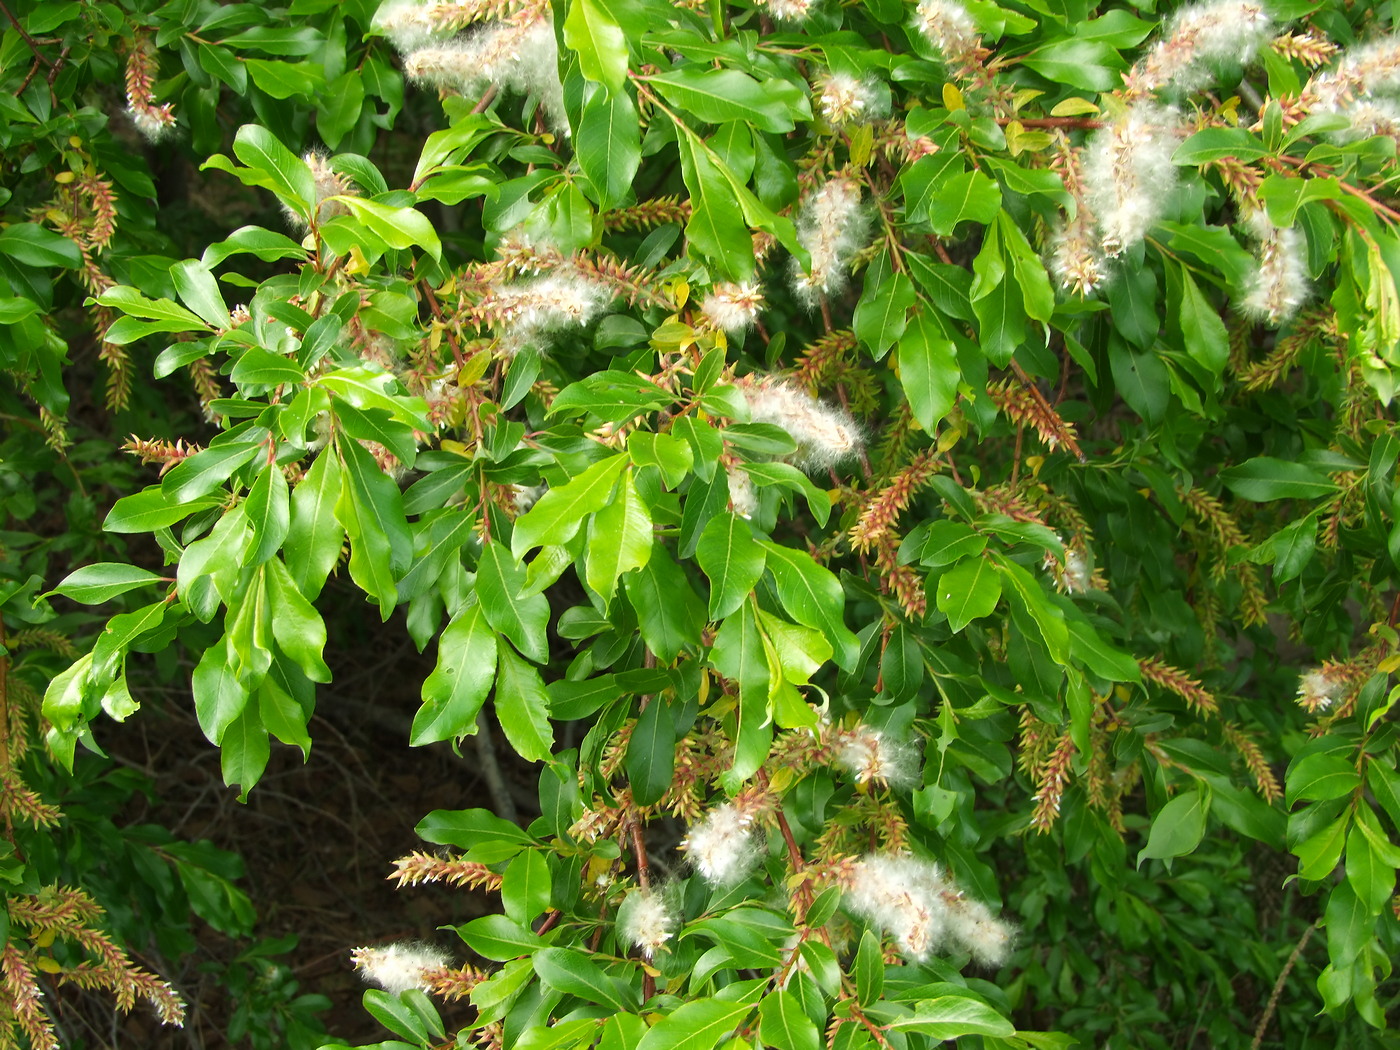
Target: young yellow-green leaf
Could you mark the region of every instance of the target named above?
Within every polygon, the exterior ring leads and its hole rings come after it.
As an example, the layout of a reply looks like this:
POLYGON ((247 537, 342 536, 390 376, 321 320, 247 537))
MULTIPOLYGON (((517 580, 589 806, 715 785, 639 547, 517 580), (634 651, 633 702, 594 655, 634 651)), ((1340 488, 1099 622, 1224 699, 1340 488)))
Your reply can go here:
POLYGON ((587 516, 603 508, 612 494, 618 474, 628 462, 626 454, 618 454, 594 463, 563 485, 549 489, 529 511, 516 520, 511 540, 511 551, 518 559, 533 547, 564 544, 575 535, 587 516))
POLYGON ((436 260, 441 257, 441 244, 432 222, 423 214, 410 207, 395 207, 348 195, 331 198, 344 205, 361 224, 391 248, 404 249, 414 246, 420 247, 436 260))
POLYGON ((434 669, 422 683, 422 705, 414 718, 410 743, 416 746, 475 733, 477 716, 489 692, 496 675, 498 645, 497 636, 488 623, 479 600, 474 595, 453 618, 439 638, 437 661, 434 669))
POLYGON ((603 599, 605 607, 610 603, 618 578, 628 572, 645 566, 651 557, 653 542, 653 524, 649 511, 638 493, 630 469, 623 474, 612 501, 594 513, 589 526, 585 575, 588 585, 603 599))
POLYGON ((766 561, 764 549, 753 538, 752 529, 747 520, 727 511, 713 517, 703 531, 696 548, 696 558, 711 583, 708 616, 711 621, 718 622, 737 610, 753 590, 762 575, 766 561))
POLYGON ((936 607, 948 617, 950 627, 955 633, 963 630, 971 621, 991 614, 1000 599, 1002 588, 1001 577, 988 559, 981 556, 972 556, 964 559, 939 578, 937 584, 936 607))
POLYGON ((548 717, 548 697, 538 671, 507 646, 501 645, 499 649, 495 697, 495 710, 503 731, 512 748, 526 761, 543 762, 550 760, 553 743, 553 732, 548 717))
POLYGON ((520 651, 537 663, 544 663, 549 659, 546 632, 549 616, 549 602, 542 594, 522 595, 527 575, 519 561, 499 542, 491 541, 484 545, 479 559, 476 591, 488 623, 511 640, 520 651))

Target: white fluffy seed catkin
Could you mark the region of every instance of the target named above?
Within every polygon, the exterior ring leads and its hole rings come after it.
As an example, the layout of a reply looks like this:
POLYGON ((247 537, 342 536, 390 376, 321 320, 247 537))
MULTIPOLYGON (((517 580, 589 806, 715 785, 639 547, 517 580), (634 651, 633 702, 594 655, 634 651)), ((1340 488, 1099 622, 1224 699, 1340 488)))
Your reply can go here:
POLYGON ((757 320, 765 299, 760 286, 755 282, 716 284, 700 304, 701 315, 709 327, 729 333, 740 333, 752 327, 757 320))
POLYGON ((949 66, 959 67, 975 64, 981 45, 981 39, 968 9, 956 0, 921 0, 915 14, 914 25, 942 54, 949 66))
POLYGON ((619 935, 626 942, 639 949, 648 961, 672 938, 678 924, 678 918, 660 893, 647 889, 639 889, 629 894, 619 909, 618 918, 619 935))
POLYGON ((1099 223, 1100 246, 1106 255, 1114 258, 1144 239, 1149 230, 1161 216, 1177 182, 1177 169, 1171 158, 1180 137, 1180 117, 1174 109, 1143 102, 1134 104, 1115 125, 1097 131, 1085 150, 1083 175, 1087 200, 1099 223))
POLYGON ((548 275, 492 286, 477 304, 478 313, 491 321, 503 350, 512 355, 527 345, 545 343, 562 330, 587 324, 606 308, 614 296, 609 288, 574 270, 565 268, 548 275))
POLYGON ((869 83, 849 74, 832 72, 818 79, 816 86, 817 109, 826 122, 834 127, 864 122, 878 116, 878 96, 869 83))
POLYGON ((567 135, 569 128, 558 70, 558 49, 552 21, 547 16, 517 21, 485 23, 464 38, 424 46, 407 53, 404 62, 405 73, 413 81, 464 93, 472 93, 489 83, 505 90, 512 90, 539 98, 545 115, 556 132, 567 135))
POLYGON ((707 882, 717 886, 729 886, 743 879, 760 859, 759 843, 751 818, 732 803, 723 803, 710 810, 701 822, 690 829, 682 845, 695 869, 707 882))
POLYGON ((964 896, 935 863, 905 854, 869 854, 855 863, 845 882, 845 907, 889 933, 907 959, 922 961, 948 941, 970 953, 981 965, 998 966, 1007 960, 1014 935, 1010 926, 993 916, 985 905, 964 896))
POLYGON ((1240 306, 1247 315, 1276 327, 1292 317, 1306 299, 1309 286, 1307 271, 1307 246, 1305 236, 1296 228, 1279 228, 1272 223, 1263 209, 1256 209, 1245 216, 1244 223, 1258 243, 1255 268, 1246 281, 1245 296, 1240 306))
POLYGON ((827 470, 860 453, 863 441, 859 427, 848 412, 813 397, 795 384, 783 381, 764 380, 744 391, 753 422, 775 425, 786 431, 798 446, 791 458, 794 464, 807 471, 827 470))
POLYGON ((1211 64, 1228 61, 1246 65, 1268 40, 1274 26, 1264 6, 1254 0, 1215 0, 1180 8, 1168 24, 1165 34, 1125 78, 1127 88, 1132 94, 1170 90, 1183 92, 1195 90, 1211 82, 1211 64))
POLYGON ((832 742, 837 763, 853 775, 857 783, 876 782, 885 783, 909 781, 913 776, 914 754, 910 747, 892 739, 885 731, 859 726, 852 729, 835 730, 832 742))
POLYGON ((795 293, 809 308, 815 308, 822 299, 843 292, 849 282, 851 261, 857 252, 869 242, 872 218, 862 206, 860 188, 852 179, 840 177, 829 180, 803 198, 797 222, 797 240, 810 253, 811 267, 805 273, 796 259, 792 260, 792 280, 795 293))
POLYGON ((425 971, 447 966, 450 958, 446 953, 427 945, 412 943, 400 943, 374 947, 362 947, 352 950, 352 960, 364 979, 392 994, 397 994, 413 988, 427 990, 422 978, 425 971))

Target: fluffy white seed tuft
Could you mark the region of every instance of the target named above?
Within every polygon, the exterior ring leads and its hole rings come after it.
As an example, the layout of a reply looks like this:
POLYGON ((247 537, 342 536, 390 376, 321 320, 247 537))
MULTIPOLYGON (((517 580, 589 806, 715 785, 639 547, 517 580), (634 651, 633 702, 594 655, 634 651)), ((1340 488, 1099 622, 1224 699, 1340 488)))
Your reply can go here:
POLYGON ((1180 135, 1180 118, 1175 109, 1142 102, 1134 104, 1115 125, 1097 131, 1085 151, 1084 180, 1087 200, 1099 223, 1100 247, 1108 257, 1116 257, 1140 241, 1160 216, 1177 180, 1177 170, 1171 159, 1180 135))
POLYGON ((912 781, 916 752, 905 743, 893 740, 884 731, 861 726, 848 730, 838 730, 834 735, 833 743, 837 763, 852 773, 857 783, 877 782, 889 784, 912 781))
POLYGON ((1166 34, 1124 79, 1129 90, 1138 93, 1172 90, 1186 92, 1205 86, 1211 79, 1211 64, 1226 61, 1247 64, 1268 40, 1273 30, 1273 24, 1263 5, 1253 0, 1215 0, 1209 3, 1194 4, 1178 10, 1169 23, 1166 34))
POLYGON ((1297 699, 1299 704, 1311 712, 1327 710, 1346 693, 1349 685, 1349 679, 1342 668, 1332 664, 1325 664, 1324 666, 1310 670, 1300 677, 1297 699))
POLYGON ((552 22, 547 16, 519 22, 495 22, 484 24, 465 38, 419 47, 405 56, 404 70, 411 80, 435 87, 469 94, 489 83, 503 89, 529 94, 540 99, 542 108, 552 127, 561 134, 567 135, 569 130, 558 69, 558 50, 552 22))
POLYGON ((758 501, 756 488, 748 472, 738 467, 728 467, 727 474, 730 503, 733 512, 746 520, 751 520, 758 509, 758 501))
POLYGON ((744 332, 756 322, 764 302, 764 296, 760 286, 754 282, 716 284, 700 304, 701 315, 711 328, 731 333, 744 332))
POLYGON ((1306 299, 1309 286, 1306 261, 1307 247, 1304 235, 1296 228, 1279 228, 1272 223, 1263 209, 1257 209, 1245 216, 1245 224, 1259 244, 1255 267, 1246 283, 1246 293, 1241 305, 1246 314, 1275 327, 1289 319, 1306 299))
POLYGON ((972 954, 982 965, 997 966, 1005 961, 1014 935, 1009 925, 994 917, 983 903, 966 898, 935 863, 904 854, 870 854, 856 862, 846 882, 845 907, 881 928, 894 939, 902 954, 914 961, 922 961, 948 941, 972 954))
POLYGON ((825 121, 835 127, 866 121, 878 116, 879 97, 869 82, 848 74, 831 72, 817 80, 817 108, 825 121))
POLYGON ((587 324, 606 308, 614 296, 609 288, 572 269, 565 268, 553 273, 521 281, 496 285, 490 288, 477 305, 478 313, 491 320, 502 349, 512 354, 529 344, 540 345, 562 330, 587 324))
POLYGON ((779 22, 796 23, 804 21, 808 17, 814 0, 757 0, 758 5, 767 10, 772 18, 779 22))
POLYGON ((729 886, 743 879, 760 860, 760 847, 752 819, 732 803, 724 803, 710 810, 700 823, 692 827, 682 845, 695 869, 706 881, 716 886, 729 886))
POLYGON ((413 988, 427 990, 423 978, 425 971, 447 966, 450 960, 448 954, 428 945, 408 942, 375 947, 362 947, 352 950, 352 960, 364 979, 395 995, 413 988))
POLYGON ((792 437, 798 447, 791 460, 800 468, 809 471, 827 470, 860 453, 863 441, 859 427, 848 412, 815 398, 800 387, 786 381, 763 381, 745 391, 752 421, 778 426, 792 437))
POLYGON ((949 65, 957 67, 975 64, 981 47, 981 39, 968 9, 956 0, 921 0, 915 14, 915 26, 942 54, 949 65))
POLYGON ((629 894, 619 909, 618 920, 619 933, 624 941, 639 949, 648 961, 671 939, 678 925, 678 917, 661 894, 647 889, 639 889, 629 894))
POLYGON ((810 308, 815 308, 822 298, 840 293, 849 282, 851 262, 856 253, 869 242, 872 218, 862 206, 860 188, 851 178, 832 178, 804 197, 799 213, 797 231, 799 243, 811 254, 811 270, 805 273, 795 258, 792 262, 792 277, 795 294, 810 308))

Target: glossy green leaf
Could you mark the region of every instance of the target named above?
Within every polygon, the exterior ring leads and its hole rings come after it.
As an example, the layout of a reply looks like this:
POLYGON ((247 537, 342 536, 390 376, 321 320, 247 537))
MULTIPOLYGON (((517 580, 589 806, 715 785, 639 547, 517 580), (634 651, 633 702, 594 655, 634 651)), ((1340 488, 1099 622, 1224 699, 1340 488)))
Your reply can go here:
POLYGON ((454 616, 439 638, 436 666, 422 684, 422 705, 414 717, 409 743, 416 746, 475 733, 477 716, 495 680, 497 663, 497 638, 487 621, 480 602, 472 600, 454 616))
POLYGON ((990 615, 999 601, 1002 591, 1001 575, 986 557, 974 556, 965 558, 938 579, 935 602, 938 609, 948 617, 949 627, 955 632, 961 631, 973 620, 990 615))
POLYGON ((549 700, 538 671, 506 646, 499 646, 495 697, 495 710, 506 739, 521 758, 527 761, 540 762, 549 761, 554 738, 548 715, 549 700))

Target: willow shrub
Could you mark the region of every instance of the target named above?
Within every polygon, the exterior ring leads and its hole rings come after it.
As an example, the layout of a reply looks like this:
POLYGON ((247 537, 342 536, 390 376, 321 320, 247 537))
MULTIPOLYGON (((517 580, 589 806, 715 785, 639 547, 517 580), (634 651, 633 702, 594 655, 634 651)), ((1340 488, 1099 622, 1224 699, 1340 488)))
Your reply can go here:
MULTIPOLYGON (((63 444, 65 303, 82 287, 118 399, 188 374, 217 435, 204 442, 142 436, 128 447, 161 468, 107 511, 104 530, 164 556, 163 574, 110 556, 49 585, 77 603, 121 602, 88 651, 51 680, 42 706, 48 752, 65 766, 115 717, 140 717, 129 652, 189 652, 193 706, 232 786, 253 791, 275 743, 308 750, 329 622, 370 615, 435 654, 407 746, 462 740, 488 723, 539 777, 539 817, 523 827, 485 809, 427 814, 396 878, 499 890, 501 912, 460 926, 438 946, 358 945, 368 1008, 404 1047, 451 1044, 432 996, 473 1006, 457 1039, 489 1048, 913 1050, 956 1036, 990 1047, 1389 1044, 1400 794, 1394 710, 1397 432, 1389 409, 1400 364, 1400 246, 1391 194, 1400 111, 1400 39, 1369 5, 1230 0, 1163 13, 1065 0, 694 3, 618 0, 297 3, 290 6, 19 3, 3 41, 7 219, 0 241, 6 364, 55 446, 63 444), (150 250, 151 189, 129 147, 133 129, 200 156, 207 195, 249 187, 286 211, 286 224, 241 227, 182 262, 150 250), (425 140, 393 126, 404 102, 400 70, 442 108, 425 140)), ((4 994, 17 1027, 44 1042, 35 970, 82 984, 91 970, 26 932, 27 896, 10 896, 4 994)))

